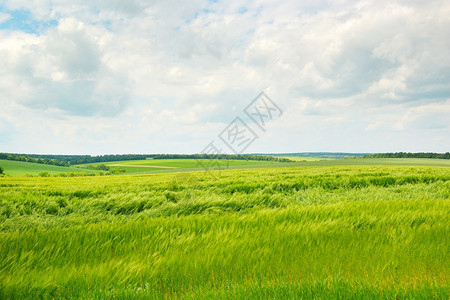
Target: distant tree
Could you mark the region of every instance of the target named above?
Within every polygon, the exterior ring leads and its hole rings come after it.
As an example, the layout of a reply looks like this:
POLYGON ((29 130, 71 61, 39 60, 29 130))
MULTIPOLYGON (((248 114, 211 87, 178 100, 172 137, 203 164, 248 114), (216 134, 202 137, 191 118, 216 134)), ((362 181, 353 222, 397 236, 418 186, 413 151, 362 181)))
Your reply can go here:
POLYGON ((98 170, 105 171, 109 171, 109 167, 104 164, 100 164, 98 165, 89 165, 86 167, 87 169, 98 170))
POLYGON ((4 174, 4 170, 0 165, 0 175, 4 174))
POLYGON ((444 159, 450 159, 450 154, 449 152, 443 153, 426 153, 422 152, 418 153, 400 152, 396 152, 398 153, 380 153, 365 155, 364 158, 423 158, 444 159))
POLYGON ((97 170, 99 170, 108 171, 109 169, 109 167, 104 164, 101 164, 97 165, 97 170))

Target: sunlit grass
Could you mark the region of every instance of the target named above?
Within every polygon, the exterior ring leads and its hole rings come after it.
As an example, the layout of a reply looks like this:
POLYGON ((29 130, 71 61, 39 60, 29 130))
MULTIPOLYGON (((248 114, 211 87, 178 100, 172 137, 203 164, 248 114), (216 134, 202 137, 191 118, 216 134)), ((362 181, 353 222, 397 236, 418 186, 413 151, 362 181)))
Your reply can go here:
POLYGON ((256 169, 223 171, 217 178, 201 172, 146 175, 68 178, 0 178, 0 298, 60 297, 71 298, 167 298, 171 297, 228 299, 331 298, 425 298, 445 299, 448 294, 449 268, 448 254, 450 249, 449 224, 450 173, 448 168, 424 167, 335 166, 331 167, 256 169))
POLYGON ((279 156, 280 158, 284 158, 288 159, 292 161, 306 162, 313 161, 321 161, 334 160, 334 158, 313 157, 299 156, 279 156))

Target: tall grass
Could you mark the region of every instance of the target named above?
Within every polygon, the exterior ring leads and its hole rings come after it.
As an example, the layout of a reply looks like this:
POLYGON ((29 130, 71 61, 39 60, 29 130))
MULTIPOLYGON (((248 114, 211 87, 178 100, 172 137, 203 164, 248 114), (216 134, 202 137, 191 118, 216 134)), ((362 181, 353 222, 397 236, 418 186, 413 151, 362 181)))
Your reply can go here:
POLYGON ((223 172, 219 179, 200 173, 176 175, 126 176, 83 178, 3 178, 0 182, 0 298, 173 298, 294 298, 343 299, 403 298, 446 299, 449 293, 449 218, 450 175, 447 168, 423 167, 351 167, 265 169, 223 172))

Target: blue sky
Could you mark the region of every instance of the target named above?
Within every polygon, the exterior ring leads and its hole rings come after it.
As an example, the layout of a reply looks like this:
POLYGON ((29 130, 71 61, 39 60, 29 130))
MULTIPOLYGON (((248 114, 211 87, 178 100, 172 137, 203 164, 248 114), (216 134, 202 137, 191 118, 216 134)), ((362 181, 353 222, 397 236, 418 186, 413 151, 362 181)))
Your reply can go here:
POLYGON ((58 21, 53 19, 45 21, 39 20, 34 19, 30 11, 23 8, 14 10, 9 10, 4 7, 0 7, 0 22, 0 30, 22 31, 26 33, 39 35, 47 29, 58 25, 58 21))
POLYGON ((352 152, 423 151, 445 152, 450 150, 450 2, 438 1, 271 1, 267 0, 243 1, 140 1, 79 1, 69 4, 64 1, 1 0, 0 8, 0 152, 83 154, 129 153, 198 153, 213 140, 225 151, 230 151, 218 136, 238 116, 259 136, 245 151, 250 153, 332 151, 352 152), (284 111, 281 116, 270 121, 263 132, 243 110, 262 90, 284 111))

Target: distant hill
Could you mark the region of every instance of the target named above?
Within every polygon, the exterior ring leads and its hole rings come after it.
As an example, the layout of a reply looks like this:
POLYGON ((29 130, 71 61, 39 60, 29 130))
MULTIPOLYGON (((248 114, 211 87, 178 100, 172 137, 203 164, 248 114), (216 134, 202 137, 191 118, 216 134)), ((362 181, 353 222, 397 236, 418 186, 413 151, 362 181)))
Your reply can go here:
POLYGON ((425 152, 412 153, 408 152, 382 153, 356 153, 334 152, 303 152, 299 153, 284 153, 262 154, 259 155, 270 155, 282 157, 308 157, 329 158, 340 159, 348 157, 361 158, 421 158, 444 159, 450 159, 450 152, 443 153, 425 152))
POLYGON ((328 158, 341 159, 347 157, 360 157, 372 154, 373 153, 355 153, 335 152, 303 152, 299 153, 283 153, 261 154, 258 155, 270 155, 282 157, 311 157, 328 158))
POLYGON ((395 153, 379 153, 367 155, 366 154, 365 158, 423 158, 442 159, 450 159, 450 152, 443 153, 423 152, 416 153, 404 152, 397 152, 395 153))

